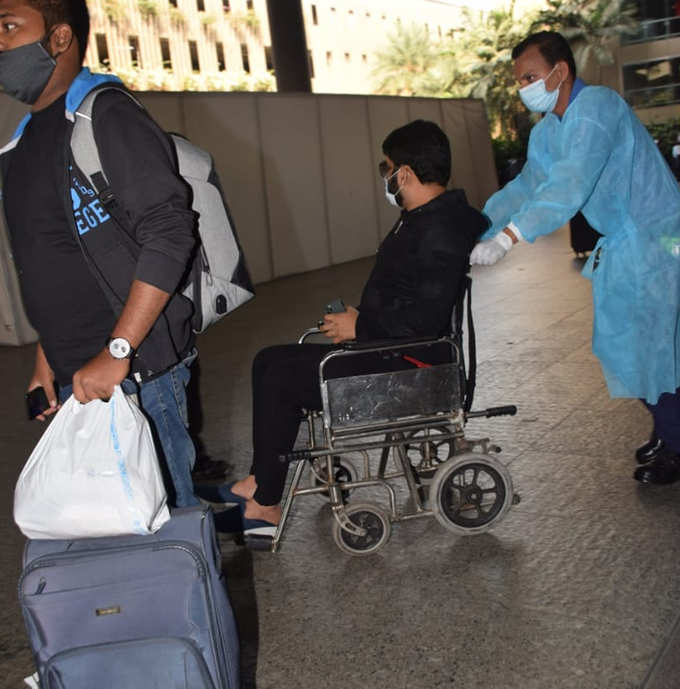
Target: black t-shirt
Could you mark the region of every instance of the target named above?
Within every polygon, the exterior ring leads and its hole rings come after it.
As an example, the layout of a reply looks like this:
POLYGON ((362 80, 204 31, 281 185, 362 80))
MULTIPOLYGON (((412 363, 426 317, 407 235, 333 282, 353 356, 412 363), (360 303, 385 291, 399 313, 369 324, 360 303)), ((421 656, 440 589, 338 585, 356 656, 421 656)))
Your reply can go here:
MULTIPOLYGON (((116 320, 111 306, 88 267, 67 218, 63 191, 66 181, 66 141, 65 96, 43 110, 34 113, 12 155, 3 190, 4 203, 23 300, 28 318, 39 334, 42 347, 60 385, 69 384, 75 371, 104 348, 116 320)), ((69 180, 74 211, 84 211, 83 222, 100 222, 106 215, 101 207, 87 208, 84 199, 69 180)))

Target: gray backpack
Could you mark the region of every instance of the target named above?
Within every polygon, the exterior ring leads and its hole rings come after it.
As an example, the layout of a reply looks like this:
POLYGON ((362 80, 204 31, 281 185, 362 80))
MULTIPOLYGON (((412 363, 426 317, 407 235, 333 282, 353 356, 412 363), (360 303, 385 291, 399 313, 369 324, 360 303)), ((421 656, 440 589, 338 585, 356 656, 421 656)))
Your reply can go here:
MULTIPOLYGON (((177 134, 168 134, 175 149, 179 174, 192 189, 192 209, 198 214, 197 231, 199 243, 187 281, 180 292, 194 303, 192 326, 195 332, 200 332, 253 297, 254 289, 211 155, 177 134)), ((99 195, 102 202, 121 229, 130 233, 129 223, 125 215, 115 203, 99 154, 92 127, 92 111, 95 99, 100 92, 113 88, 127 95, 143 110, 143 105, 121 86, 108 86, 89 92, 75 113, 75 121, 70 142, 74 161, 99 195)))

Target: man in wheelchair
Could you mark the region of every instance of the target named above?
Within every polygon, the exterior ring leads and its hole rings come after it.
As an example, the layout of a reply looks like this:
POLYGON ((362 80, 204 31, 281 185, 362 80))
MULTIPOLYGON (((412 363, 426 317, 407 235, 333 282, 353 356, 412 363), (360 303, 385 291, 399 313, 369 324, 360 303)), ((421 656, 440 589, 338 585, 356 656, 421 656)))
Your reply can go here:
MULTIPOLYGON (((436 124, 419 119, 391 132, 381 145, 385 158, 379 165, 387 200, 403 209, 398 220, 378 249, 375 263, 357 308, 349 306, 344 312, 326 314, 319 330, 335 344, 351 340, 365 341, 392 338, 437 337, 450 333, 452 308, 464 287, 469 265, 469 254, 488 224, 482 214, 467 204, 463 190, 445 190, 451 173, 451 156, 448 138, 436 124)), ((330 344, 289 344, 267 347, 257 354, 252 369, 253 419, 253 461, 248 477, 216 487, 201 486, 198 495, 214 502, 237 503, 235 507, 215 515, 218 531, 241 532, 246 536, 273 537, 281 516, 281 501, 288 465, 279 461, 279 455, 293 450, 303 410, 321 409, 319 362, 336 347, 330 344)), ((378 351, 329 361, 329 377, 336 377, 405 369, 419 365, 421 355, 428 364, 442 363, 451 354, 449 348, 412 349, 406 357, 378 351)))

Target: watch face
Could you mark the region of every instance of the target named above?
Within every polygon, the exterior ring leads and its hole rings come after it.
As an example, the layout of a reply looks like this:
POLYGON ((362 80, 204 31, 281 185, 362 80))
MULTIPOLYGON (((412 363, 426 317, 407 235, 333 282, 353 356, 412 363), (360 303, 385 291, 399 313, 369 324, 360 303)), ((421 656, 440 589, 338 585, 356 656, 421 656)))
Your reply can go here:
POLYGON ((109 344, 109 351, 112 356, 117 359, 122 359, 127 358, 130 354, 132 349, 130 343, 125 338, 119 337, 111 340, 109 344))

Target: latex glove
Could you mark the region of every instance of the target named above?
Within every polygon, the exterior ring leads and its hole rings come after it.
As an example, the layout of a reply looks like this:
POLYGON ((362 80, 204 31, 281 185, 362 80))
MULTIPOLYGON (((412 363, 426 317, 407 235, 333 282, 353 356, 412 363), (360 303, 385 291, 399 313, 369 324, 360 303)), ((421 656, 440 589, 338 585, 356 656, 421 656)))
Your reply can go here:
POLYGON ((477 243, 470 255, 470 264, 493 265, 505 256, 505 254, 513 247, 513 240, 504 232, 502 231, 491 239, 477 243))

